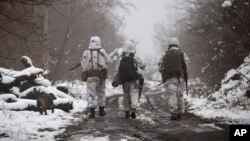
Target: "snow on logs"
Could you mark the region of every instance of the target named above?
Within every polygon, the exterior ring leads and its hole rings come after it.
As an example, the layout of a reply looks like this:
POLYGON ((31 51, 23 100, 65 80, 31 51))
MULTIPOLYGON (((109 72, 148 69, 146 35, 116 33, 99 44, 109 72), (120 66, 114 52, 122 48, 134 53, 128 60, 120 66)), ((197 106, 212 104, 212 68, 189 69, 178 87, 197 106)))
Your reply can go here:
POLYGON ((24 65, 25 67, 26 68, 20 71, 12 70, 0 67, 1 78, 0 83, 1 83, 0 92, 1 92, 5 93, 3 94, 0 93, 0 110, 6 109, 7 110, 29 110, 36 111, 38 110, 37 106, 37 102, 36 97, 37 99, 37 93, 34 92, 34 89, 38 90, 40 95, 41 94, 53 94, 56 98, 53 102, 55 106, 55 108, 61 109, 67 112, 69 112, 69 110, 73 109, 73 98, 67 94, 63 92, 58 90, 55 86, 51 86, 51 82, 47 79, 42 76, 48 72, 49 71, 45 71, 42 69, 34 67, 30 58, 26 56, 21 57, 21 61, 24 65), (9 94, 4 94, 7 93, 9 94))

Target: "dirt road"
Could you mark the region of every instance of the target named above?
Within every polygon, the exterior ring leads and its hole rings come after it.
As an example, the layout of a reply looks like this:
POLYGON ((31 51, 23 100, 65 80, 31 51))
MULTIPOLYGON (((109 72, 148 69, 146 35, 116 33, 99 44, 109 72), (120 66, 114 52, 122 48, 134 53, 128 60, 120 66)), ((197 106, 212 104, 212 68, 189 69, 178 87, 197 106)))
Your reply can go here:
POLYGON ((82 117, 82 120, 66 128, 65 132, 55 137, 57 141, 64 140, 72 141, 73 140, 78 141, 82 140, 84 141, 91 137, 105 137, 106 140, 113 141, 127 140, 130 141, 212 141, 228 141, 228 126, 224 125, 218 125, 211 121, 203 120, 191 114, 187 114, 183 115, 182 119, 178 121, 170 121, 170 114, 166 110, 166 99, 161 95, 165 95, 162 92, 162 94, 146 96, 142 101, 143 101, 138 110, 138 114, 137 119, 125 119, 125 114, 121 107, 122 96, 114 96, 107 99, 108 104, 106 109, 107 115, 102 118, 97 116, 96 120, 87 118, 87 110, 74 116, 82 117))

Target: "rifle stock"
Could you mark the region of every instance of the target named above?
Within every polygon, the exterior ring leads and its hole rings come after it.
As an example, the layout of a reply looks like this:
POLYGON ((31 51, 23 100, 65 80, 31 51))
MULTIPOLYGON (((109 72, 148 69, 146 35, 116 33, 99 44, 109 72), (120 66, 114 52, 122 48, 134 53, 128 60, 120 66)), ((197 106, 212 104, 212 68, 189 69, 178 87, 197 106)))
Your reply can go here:
POLYGON ((144 79, 140 73, 139 78, 139 94, 138 101, 139 101, 141 96, 144 84, 144 79))
POLYGON ((186 85, 186 92, 188 96, 188 73, 186 69, 185 68, 184 74, 184 78, 186 85))
POLYGON ((69 69, 69 71, 71 71, 75 69, 81 65, 81 63, 78 63, 78 64, 69 69))
POLYGON ((243 74, 239 71, 235 69, 235 71, 248 80, 249 83, 250 81, 250 80, 247 76, 243 74))

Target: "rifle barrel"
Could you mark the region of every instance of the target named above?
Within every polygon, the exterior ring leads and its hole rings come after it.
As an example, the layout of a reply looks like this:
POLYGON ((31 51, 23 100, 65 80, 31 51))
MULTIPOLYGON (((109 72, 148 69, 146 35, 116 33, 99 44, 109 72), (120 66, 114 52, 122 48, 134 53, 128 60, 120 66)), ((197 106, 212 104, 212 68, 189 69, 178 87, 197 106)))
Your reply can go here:
POLYGON ((236 69, 234 70, 240 74, 240 75, 244 77, 249 81, 250 81, 250 79, 246 76, 237 70, 236 69))
POLYGON ((71 71, 75 69, 81 65, 81 63, 79 63, 73 67, 68 70, 71 71))

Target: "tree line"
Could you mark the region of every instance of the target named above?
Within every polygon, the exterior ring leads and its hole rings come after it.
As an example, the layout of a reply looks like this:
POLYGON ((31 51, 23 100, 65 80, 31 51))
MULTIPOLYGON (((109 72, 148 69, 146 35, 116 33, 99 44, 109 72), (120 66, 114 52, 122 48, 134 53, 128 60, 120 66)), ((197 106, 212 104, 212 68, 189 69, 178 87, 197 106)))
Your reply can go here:
POLYGON ((81 69, 77 69, 75 72, 71 73, 68 71, 70 67, 80 62, 83 51, 88 48, 89 38, 94 35, 100 36, 102 40, 102 46, 109 52, 118 47, 121 47, 124 38, 121 32, 121 27, 124 26, 124 22, 123 17, 116 13, 117 9, 127 12, 131 4, 115 0, 45 0, 0 0, 0 41, 1 45, 0 49, 1 53, 0 58, 0 63, 1 67, 20 69, 23 67, 19 62, 20 57, 24 55, 29 56, 38 67, 44 68, 50 70, 50 79, 54 80, 65 79, 74 79, 79 77, 81 69))
POLYGON ((205 81, 214 86, 220 82, 226 72, 230 69, 238 67, 243 61, 244 57, 249 56, 250 46, 249 48, 250 40, 250 4, 248 0, 243 0, 239 1, 233 0, 185 0, 186 1, 181 0, 182 4, 174 8, 182 11, 182 18, 177 20, 172 29, 166 28, 165 22, 159 23, 156 27, 156 39, 161 43, 161 47, 166 47, 166 39, 170 36, 178 36, 181 42, 181 48, 188 53, 189 56, 192 63, 191 72, 191 77, 201 77, 205 81))

